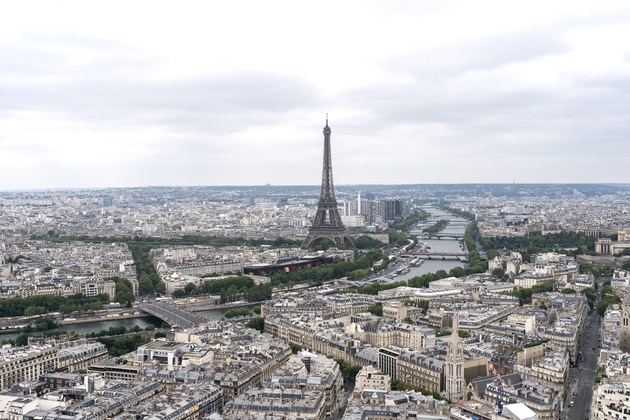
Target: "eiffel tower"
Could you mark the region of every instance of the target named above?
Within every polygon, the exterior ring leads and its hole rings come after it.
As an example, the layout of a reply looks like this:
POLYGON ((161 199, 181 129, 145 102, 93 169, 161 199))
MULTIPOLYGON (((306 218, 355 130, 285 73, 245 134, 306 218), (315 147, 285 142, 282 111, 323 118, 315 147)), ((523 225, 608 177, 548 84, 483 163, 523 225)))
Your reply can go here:
POLYGON ((323 130, 324 138, 324 147, 322 181, 320 197, 316 214, 312 226, 309 231, 303 245, 309 248, 314 247, 324 239, 329 239, 337 245, 344 244, 353 247, 355 246, 349 236, 340 216, 334 191, 330 142, 331 129, 328 125, 328 115, 326 115, 326 125, 323 130))

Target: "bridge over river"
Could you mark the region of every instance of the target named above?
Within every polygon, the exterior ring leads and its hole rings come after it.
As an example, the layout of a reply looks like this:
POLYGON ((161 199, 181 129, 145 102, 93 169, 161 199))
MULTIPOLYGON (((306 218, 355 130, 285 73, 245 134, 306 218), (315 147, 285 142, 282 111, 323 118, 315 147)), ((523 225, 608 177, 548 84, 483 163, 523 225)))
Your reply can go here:
POLYGON ((422 252, 414 253, 410 253, 401 255, 402 258, 410 258, 433 259, 448 259, 452 258, 455 259, 466 258, 468 257, 468 253, 464 251, 458 252, 442 252, 438 251, 434 252, 428 252, 424 251, 422 252))
POLYGON ((163 320, 171 325, 177 325, 184 328, 190 328, 208 322, 206 318, 200 315, 164 303, 158 302, 151 301, 147 302, 143 302, 139 305, 138 309, 163 320))

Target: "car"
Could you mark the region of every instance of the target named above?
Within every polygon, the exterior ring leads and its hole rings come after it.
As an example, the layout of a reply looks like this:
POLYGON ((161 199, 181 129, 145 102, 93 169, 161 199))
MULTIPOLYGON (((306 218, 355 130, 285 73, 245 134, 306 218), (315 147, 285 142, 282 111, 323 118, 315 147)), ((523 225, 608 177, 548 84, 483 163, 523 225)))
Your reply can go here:
POLYGON ((582 368, 580 365, 578 369, 579 369, 581 372, 582 368))
POLYGON ((569 407, 573 407, 574 405, 574 400, 571 400, 569 406, 569 407))

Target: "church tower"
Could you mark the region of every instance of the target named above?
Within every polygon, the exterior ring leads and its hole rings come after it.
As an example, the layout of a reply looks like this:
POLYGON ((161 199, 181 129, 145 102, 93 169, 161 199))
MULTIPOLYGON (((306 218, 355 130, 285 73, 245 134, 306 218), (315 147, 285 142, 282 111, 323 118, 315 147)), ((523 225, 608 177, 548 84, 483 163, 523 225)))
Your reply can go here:
POLYGON ((458 326, 458 318, 456 312, 453 315, 453 323, 450 347, 446 360, 445 368, 446 386, 444 396, 455 403, 458 401, 463 399, 465 390, 464 367, 464 360, 462 348, 459 341, 458 326))
POLYGON ((618 335, 619 343, 619 347, 623 352, 630 353, 630 294, 628 294, 624 300, 622 306, 622 311, 620 323, 620 327, 618 335))

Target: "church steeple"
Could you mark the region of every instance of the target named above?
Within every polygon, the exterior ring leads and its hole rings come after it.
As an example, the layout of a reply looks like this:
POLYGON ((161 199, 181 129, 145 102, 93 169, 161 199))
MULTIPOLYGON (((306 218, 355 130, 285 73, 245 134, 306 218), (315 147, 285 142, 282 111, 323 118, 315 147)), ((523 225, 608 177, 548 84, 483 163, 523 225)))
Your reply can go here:
POLYGON ((460 344, 459 331, 459 322, 457 314, 453 312, 452 331, 449 350, 447 355, 445 367, 446 384, 445 395, 451 401, 456 402, 463 399, 465 386, 464 371, 464 360, 462 348, 460 344))
POLYGON ((618 331, 619 347, 623 352, 630 352, 630 293, 625 298, 623 302, 621 307, 622 311, 621 315, 619 333, 618 331))

